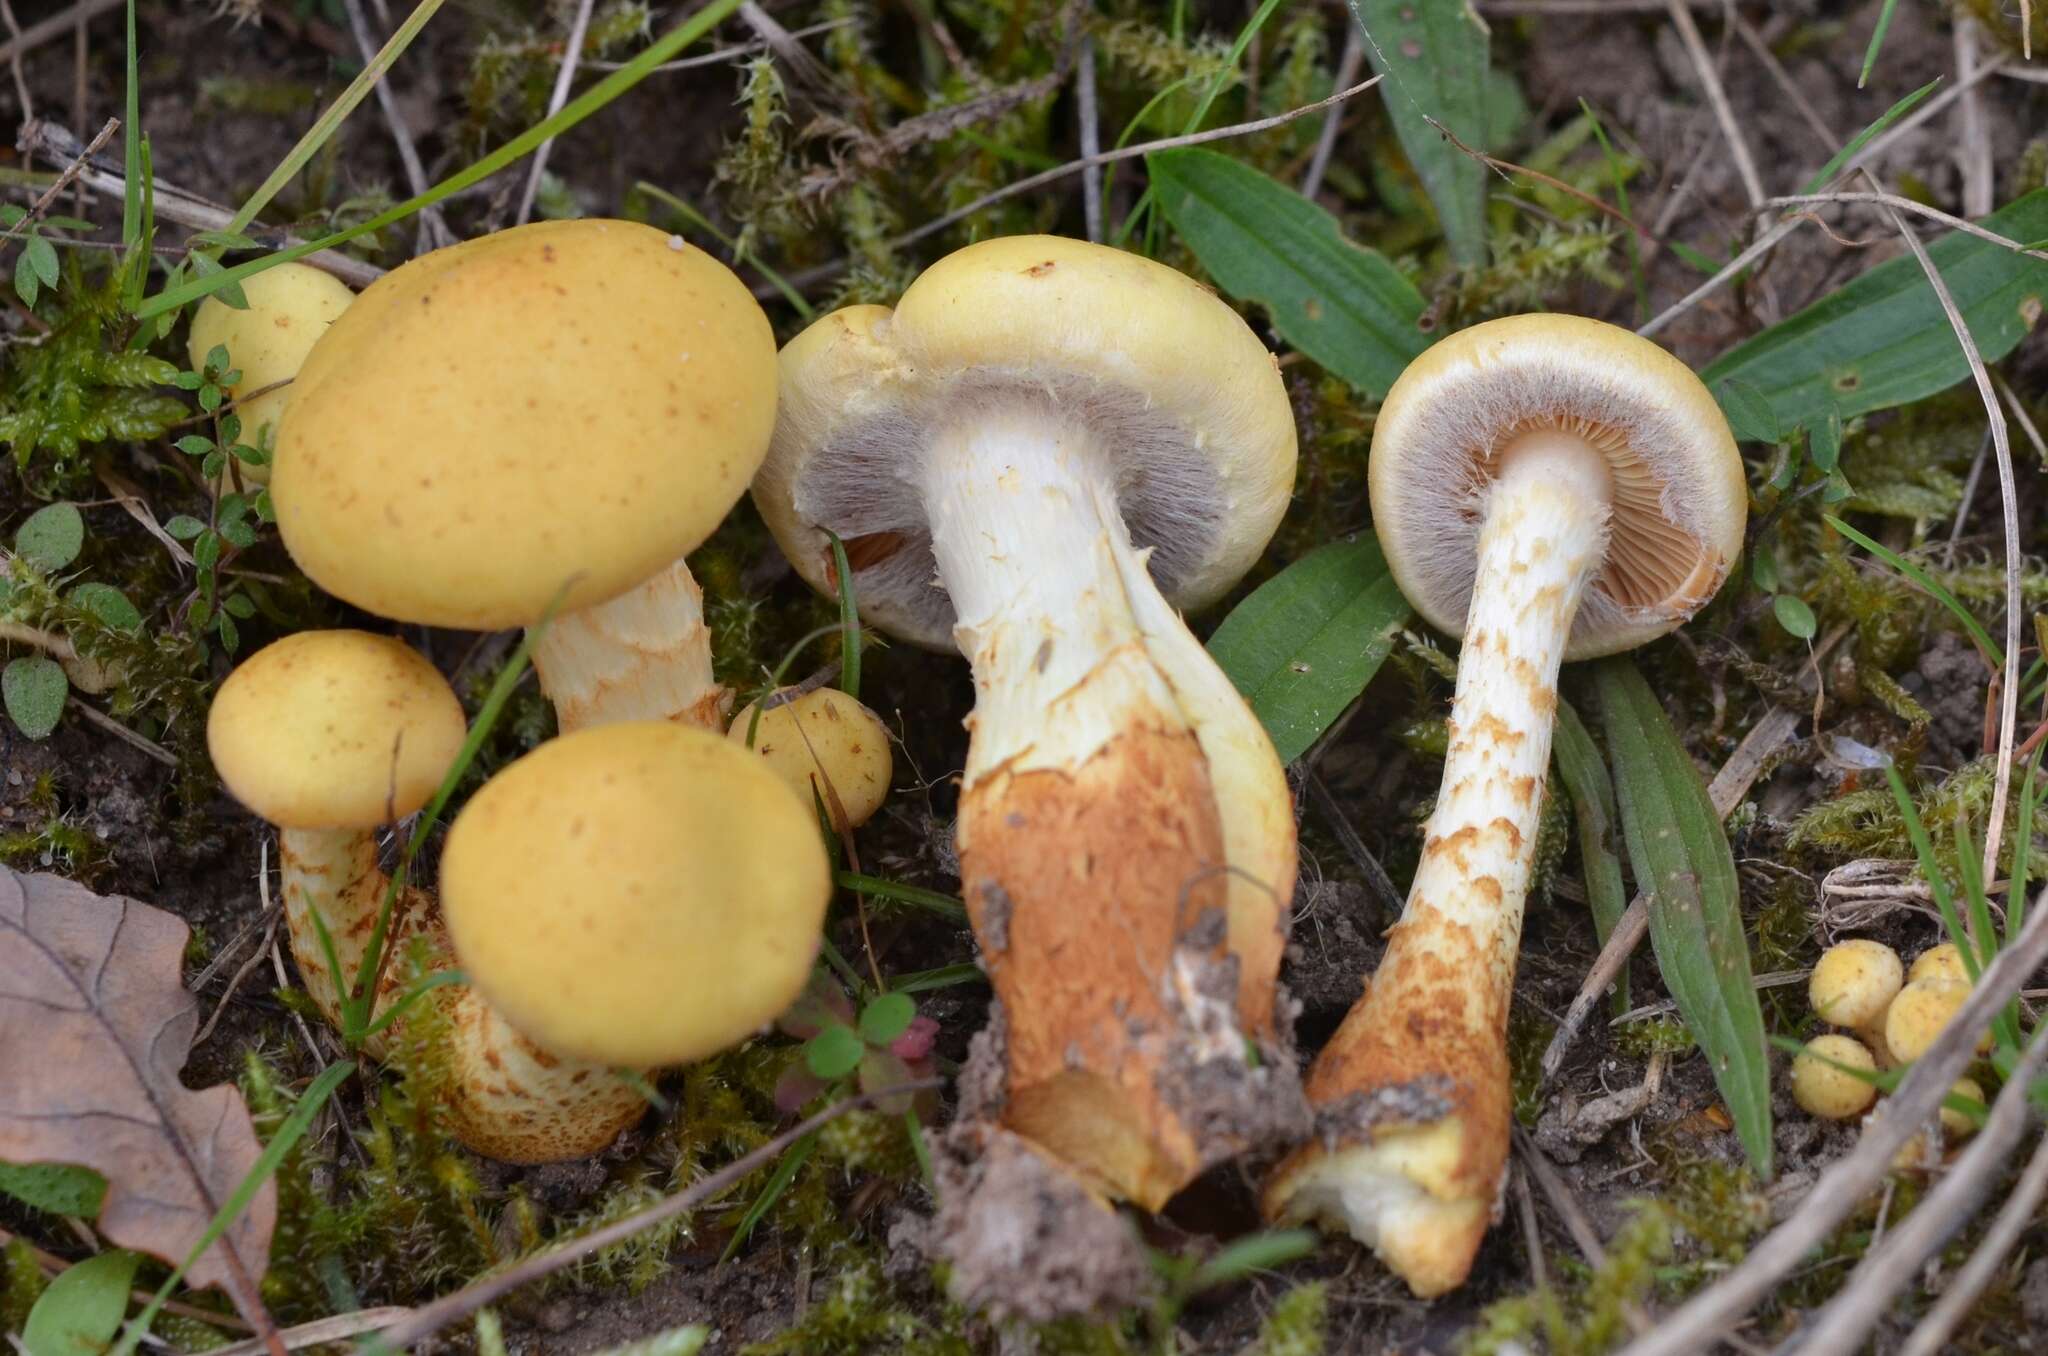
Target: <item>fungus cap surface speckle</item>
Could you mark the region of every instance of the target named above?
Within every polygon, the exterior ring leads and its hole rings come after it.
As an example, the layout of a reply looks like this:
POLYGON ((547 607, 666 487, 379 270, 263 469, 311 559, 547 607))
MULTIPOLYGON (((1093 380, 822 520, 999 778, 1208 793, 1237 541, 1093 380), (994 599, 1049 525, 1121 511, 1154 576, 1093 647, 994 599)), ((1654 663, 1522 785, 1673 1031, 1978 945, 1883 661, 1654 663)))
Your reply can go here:
POLYGON ((770 707, 755 721, 758 700, 736 714, 726 737, 743 748, 752 732, 753 750, 808 803, 819 772, 828 777, 852 828, 862 825, 877 812, 888 794, 894 758, 888 732, 874 712, 839 688, 821 688, 770 707))
POLYGON ((554 1054, 631 1067, 661 1066, 701 1058, 740 1041, 782 1012, 809 980, 830 892, 830 868, 812 810, 757 757, 710 732, 669 723, 628 722, 589 728, 551 741, 503 770, 468 802, 448 835, 441 863, 441 902, 466 976, 514 1027, 554 1054))
POLYGON ((1137 547, 1154 549, 1151 571, 1168 598, 1190 610, 1214 601, 1249 568, 1277 525, 1292 491, 1296 451, 1293 415, 1272 354, 1230 306, 1177 270, 1120 250, 1059 237, 1024 235, 971 244, 926 269, 893 308, 855 305, 821 318, 783 347, 776 437, 753 490, 756 503, 790 560, 814 588, 833 594, 828 527, 847 541, 864 617, 892 633, 934 649, 953 649, 951 602, 939 587, 918 485, 922 454, 935 427, 975 401, 1020 393, 1040 402, 1069 427, 1089 428, 1116 463, 1117 497, 1137 547))
POLYGON ((430 253, 379 279, 327 332, 302 367, 280 428, 272 491, 282 535, 297 564, 325 590, 380 616, 476 630, 530 624, 567 584, 563 610, 584 608, 619 594, 698 545, 723 518, 756 470, 773 426, 776 374, 773 335, 761 309, 732 271, 698 249, 672 250, 667 234, 629 221, 538 222, 430 253))
POLYGON ((445 679, 426 659, 399 640, 354 630, 302 631, 273 643, 245 659, 221 686, 209 712, 207 736, 211 757, 229 791, 258 815, 285 828, 360 829, 387 823, 417 811, 432 797, 467 736, 464 712, 445 679))
POLYGON ((1486 484, 1501 449, 1524 435, 1555 429, 1581 438, 1606 456, 1613 479, 1609 546, 1578 610, 1565 658, 1575 660, 1616 653, 1660 636, 1685 621, 1713 596, 1740 551, 1748 502, 1743 466, 1725 418, 1708 390, 1686 366, 1654 344, 1612 325, 1572 315, 1509 316, 1465 329, 1428 348, 1396 381, 1377 417, 1368 471, 1374 528, 1402 592, 1435 627, 1461 635, 1472 590, 1486 484))
POLYGON ((1839 1027, 1860 1028, 1879 1022, 1905 982, 1903 963, 1895 949, 1871 939, 1853 939, 1832 946, 1822 954, 1809 978, 1808 993, 1813 1011, 1825 1022, 1839 1027))

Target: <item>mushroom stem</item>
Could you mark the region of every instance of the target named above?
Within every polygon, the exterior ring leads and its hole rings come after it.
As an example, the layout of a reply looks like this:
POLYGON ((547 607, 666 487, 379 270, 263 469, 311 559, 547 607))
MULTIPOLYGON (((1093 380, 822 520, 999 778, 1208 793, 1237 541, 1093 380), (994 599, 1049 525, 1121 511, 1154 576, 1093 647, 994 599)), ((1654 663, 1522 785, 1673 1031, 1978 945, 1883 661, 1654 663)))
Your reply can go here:
POLYGON ((1487 500, 1453 706, 1444 778, 1406 906, 1368 988, 1314 1065, 1307 1085, 1320 1137, 1281 1165, 1266 1193, 1269 1216, 1343 1228, 1375 1250, 1422 1297, 1443 1293, 1462 1282, 1497 1204, 1509 1147, 1512 1105, 1506 1039, 1512 984, 1556 709, 1556 678, 1583 591, 1605 553, 1611 483, 1603 455, 1568 432, 1539 429, 1507 444, 1487 500))
POLYGON ((678 558, 670 566, 609 601, 556 617, 534 643, 531 658, 543 690, 556 707, 562 734, 592 725, 637 720, 670 720, 722 733, 732 695, 714 679, 710 636, 704 619, 702 594, 684 559, 678 558))
MULTIPOLYGON (((605 1147, 646 1111, 642 1096, 605 1066, 553 1056, 515 1029, 472 988, 456 986, 432 999, 445 1004, 449 1019, 443 1099, 455 1137, 475 1152, 504 1161, 530 1163, 580 1158, 605 1147)), ((316 910, 329 933, 343 976, 352 982, 366 952, 390 878, 378 865, 376 833, 366 830, 284 829, 280 830, 280 871, 290 944, 303 984, 322 1014, 339 1028, 342 1024, 340 997, 313 919, 316 910)), ((452 954, 431 892, 408 886, 395 905, 389 942, 395 962, 384 967, 373 1016, 382 1014, 412 983, 409 967, 397 962, 414 937, 423 936, 433 954, 452 954)), ((387 1058, 405 1022, 400 1021, 363 1042, 372 1058, 387 1058)))
MULTIPOLYGON (((1288 1103, 1260 1083, 1246 1036, 1270 1036, 1274 974, 1252 973, 1234 949, 1229 845, 1197 720, 1208 711, 1196 682, 1194 710, 1184 709, 1174 681, 1186 648, 1162 665, 1145 632, 1185 631, 1156 589, 1118 511, 1109 457, 1080 419, 1065 418, 1051 401, 1023 394, 974 400, 935 434, 921 485, 940 575, 957 613, 956 641, 972 663, 977 695, 957 831, 965 898, 1007 1025, 1001 1122, 1093 1189, 1156 1208, 1210 1164, 1271 1136, 1288 1103)), ((1286 908, 1264 881, 1265 921, 1252 967, 1277 967, 1276 935, 1286 908)))
MULTIPOLYGON (((367 951, 390 879, 379 865, 376 832, 363 829, 309 829, 285 827, 279 830, 280 882, 290 947, 305 989, 323 1015, 338 1028, 344 1027, 339 991, 314 919, 316 913, 328 932, 344 981, 353 982, 367 951)), ((431 895, 409 886, 395 903, 388 947, 399 948, 428 925, 432 915, 431 895)), ((386 965, 374 1010, 380 1014, 403 984, 404 966, 386 965)), ((388 1030, 364 1042, 372 1057, 383 1058, 389 1047, 388 1030)))

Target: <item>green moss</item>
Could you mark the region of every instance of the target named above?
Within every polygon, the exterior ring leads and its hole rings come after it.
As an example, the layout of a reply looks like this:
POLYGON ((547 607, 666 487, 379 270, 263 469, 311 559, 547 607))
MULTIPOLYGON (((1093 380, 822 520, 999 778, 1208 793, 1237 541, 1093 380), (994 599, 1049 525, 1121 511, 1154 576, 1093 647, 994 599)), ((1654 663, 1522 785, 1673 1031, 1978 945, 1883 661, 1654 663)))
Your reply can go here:
POLYGON ((1611 1038, 1615 1050, 1633 1060, 1645 1061, 1659 1052, 1672 1057, 1688 1053, 1698 1044, 1688 1027, 1677 1017, 1666 1016, 1628 1022, 1613 1028, 1611 1038))
POLYGON ((1512 1011, 1509 1022, 1508 1047, 1515 1116, 1523 1126, 1533 1128, 1544 1104, 1541 1092, 1541 1058, 1556 1030, 1556 1024, 1545 1017, 1527 1015, 1524 1009, 1517 1007, 1512 1011))
POLYGON ((1263 1321, 1257 1338, 1242 1356, 1323 1356, 1329 1303, 1329 1289, 1326 1283, 1317 1281, 1296 1285, 1279 1297, 1263 1321))
POLYGON ((909 1356, 969 1356, 973 1349, 963 1335, 964 1315, 947 1305, 931 1320, 921 1317, 893 1294, 876 1259, 868 1253, 846 1248, 832 1258, 835 1268, 823 1297, 814 1300, 793 1325, 771 1339, 741 1348, 742 1356, 808 1356, 822 1352, 845 1353, 886 1352, 909 1356))
POLYGON ((31 1246, 25 1239, 14 1237, 0 1249, 0 1331, 18 1333, 24 1329, 28 1314, 48 1284, 31 1246))
POLYGON ((1554 1288, 1530 1291, 1489 1305, 1460 1348, 1468 1356, 1489 1356, 1527 1347, 1535 1339, 1550 1356, 1593 1356, 1615 1349, 1627 1335, 1626 1314, 1647 1297, 1656 1279, 1658 1265, 1672 1254, 1673 1222, 1670 1213, 1658 1204, 1643 1202, 1611 1242, 1604 1265, 1591 1271, 1571 1260, 1558 1267, 1562 1274, 1554 1288))

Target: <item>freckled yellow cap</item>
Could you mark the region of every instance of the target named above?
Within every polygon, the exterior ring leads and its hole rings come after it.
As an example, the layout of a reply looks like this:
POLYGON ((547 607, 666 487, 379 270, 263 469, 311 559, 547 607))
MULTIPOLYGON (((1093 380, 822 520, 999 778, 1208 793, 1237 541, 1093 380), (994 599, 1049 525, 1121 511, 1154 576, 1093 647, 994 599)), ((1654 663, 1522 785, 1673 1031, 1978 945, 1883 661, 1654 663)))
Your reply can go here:
POLYGON ((267 646, 244 661, 221 686, 208 715, 208 745, 215 766, 232 795, 270 822, 290 828, 369 828, 421 809, 436 791, 467 735, 464 712, 446 681, 427 660, 401 641, 353 629, 299 632, 267 646))
POLYGON ((567 583, 566 611, 613 598, 696 547, 723 518, 756 471, 774 425, 775 343, 765 315, 736 275, 705 253, 655 229, 626 221, 576 220, 522 226, 425 255, 378 280, 329 330, 302 367, 281 425, 271 487, 281 534, 296 563, 322 588, 372 613, 426 624, 482 629, 533 622, 567 583))
POLYGON ((810 808, 758 757, 710 732, 663 722, 627 722, 586 729, 547 743, 502 771, 471 799, 453 824, 442 855, 440 899, 455 948, 468 979, 518 1030, 556 1054, 637 1068, 676 1064, 708 1056, 756 1032, 793 1002, 811 974, 831 886, 824 844, 810 808))
MULTIPOLYGON (((825 687, 771 707, 754 719, 759 702, 751 703, 736 715, 726 737, 743 748, 752 734, 752 749, 808 803, 820 771, 830 781, 852 828, 862 825, 878 811, 888 794, 894 759, 888 732, 874 712, 842 690, 825 687)), ((819 785, 817 793, 829 808, 830 800, 819 785)))
POLYGON ((1809 1000, 1816 1014, 1825 1022, 1839 1027, 1858 1028, 1882 1022, 1885 1012, 1905 982, 1903 964, 1895 949, 1873 939, 1853 939, 1833 945, 1822 954, 1809 978, 1809 1000))
MULTIPOLYGON (((296 377, 317 341, 352 302, 355 293, 333 275, 301 263, 287 263, 252 276, 241 284, 248 308, 232 309, 215 295, 205 298, 194 312, 188 337, 188 360, 193 371, 201 370, 212 347, 225 346, 241 378, 229 394, 236 396, 296 377)), ((242 421, 242 441, 257 448, 275 437, 275 427, 290 394, 288 387, 239 404, 236 411, 242 421)), ((242 463, 243 480, 259 484, 269 480, 269 466, 242 463)))

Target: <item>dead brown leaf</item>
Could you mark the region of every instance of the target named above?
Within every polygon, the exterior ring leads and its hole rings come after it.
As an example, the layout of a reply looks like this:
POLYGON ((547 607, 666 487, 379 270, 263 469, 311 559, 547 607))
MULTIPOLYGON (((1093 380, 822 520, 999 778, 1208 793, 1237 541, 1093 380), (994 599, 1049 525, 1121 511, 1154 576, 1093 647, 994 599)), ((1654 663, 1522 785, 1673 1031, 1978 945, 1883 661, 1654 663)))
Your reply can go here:
MULTIPOLYGON (((197 1003, 181 985, 181 961, 189 929, 177 917, 131 899, 101 896, 52 875, 23 875, 0 867, 0 1160, 22 1163, 59 1162, 92 1167, 109 1182, 98 1226, 109 1240, 174 1263, 183 1262, 261 1153, 249 1112, 231 1084, 192 1092, 178 1078, 198 1023, 197 1003)), ((223 1287, 259 1332, 270 1329, 255 1287, 265 1268, 277 1207, 274 1187, 267 1182, 235 1224, 190 1267, 190 1284, 223 1287)))

